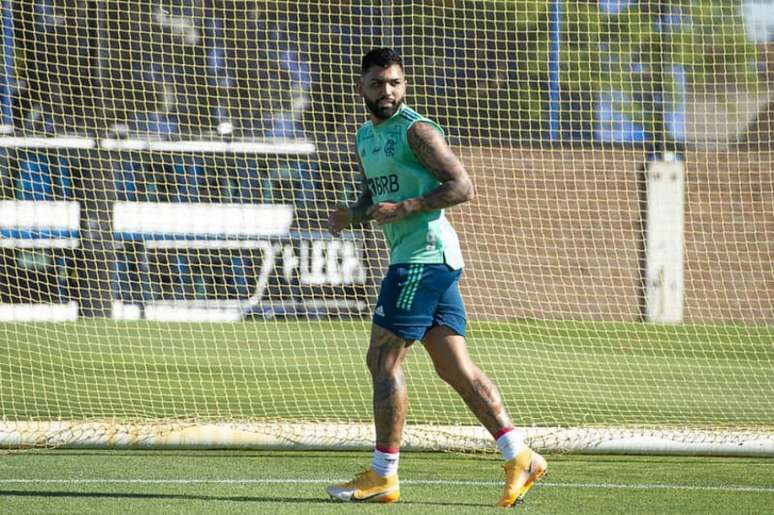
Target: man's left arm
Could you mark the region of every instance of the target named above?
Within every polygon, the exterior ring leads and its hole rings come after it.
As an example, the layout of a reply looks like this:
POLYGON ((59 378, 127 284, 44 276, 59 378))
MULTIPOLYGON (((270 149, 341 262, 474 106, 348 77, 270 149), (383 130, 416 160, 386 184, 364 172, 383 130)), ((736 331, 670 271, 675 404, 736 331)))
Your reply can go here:
POLYGON ((471 200, 474 195, 472 183, 462 163, 447 144, 442 134, 432 125, 422 122, 416 122, 408 131, 408 143, 418 161, 440 181, 441 185, 433 191, 423 196, 407 199, 397 203, 379 203, 369 208, 369 215, 380 223, 387 223, 396 221, 416 213, 439 210, 471 200))

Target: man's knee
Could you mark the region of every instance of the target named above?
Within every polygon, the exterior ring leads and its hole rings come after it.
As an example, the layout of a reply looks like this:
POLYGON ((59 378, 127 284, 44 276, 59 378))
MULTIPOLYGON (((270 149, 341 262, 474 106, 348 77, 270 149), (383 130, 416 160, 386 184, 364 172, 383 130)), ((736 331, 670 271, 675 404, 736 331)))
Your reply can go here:
POLYGON ((383 355, 383 354, 378 347, 370 347, 366 355, 366 363, 372 377, 376 378, 381 376, 388 372, 390 367, 388 367, 383 355))
POLYGON ((366 362, 369 370, 374 378, 382 376, 391 376, 399 373, 402 360, 411 342, 398 336, 387 330, 374 325, 368 351, 366 357, 366 362))

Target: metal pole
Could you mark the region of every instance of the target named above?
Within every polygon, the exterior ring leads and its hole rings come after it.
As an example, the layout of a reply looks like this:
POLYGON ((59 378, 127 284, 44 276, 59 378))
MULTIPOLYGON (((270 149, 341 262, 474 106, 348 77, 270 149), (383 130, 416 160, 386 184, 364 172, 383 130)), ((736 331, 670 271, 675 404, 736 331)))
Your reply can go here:
POLYGON ((11 87, 14 73, 14 30, 12 0, 4 0, 2 6, 3 48, 3 62, 2 73, 0 77, 0 133, 12 132, 13 124, 12 99, 11 87))
MULTIPOLYGON (((107 151, 99 149, 89 151, 87 163, 82 169, 79 199, 81 203, 81 232, 82 236, 80 252, 81 260, 79 267, 82 275, 79 280, 78 300, 82 317, 110 317, 112 296, 111 287, 111 277, 116 259, 116 252, 112 234, 111 216, 115 199, 115 182, 111 154, 107 151)), ((109 79, 108 46, 109 35, 106 30, 107 17, 116 4, 112 3, 105 6, 103 1, 95 1, 89 4, 89 15, 94 17, 91 22, 96 29, 91 65, 97 67, 89 72, 95 75, 91 78, 99 84, 91 91, 99 90, 98 108, 95 101, 95 125, 97 139, 107 126, 108 108, 106 104, 106 83, 109 79)))
POLYGON ((670 13, 670 7, 669 2, 662 0, 652 0, 644 6, 655 29, 657 37, 649 50, 648 63, 651 75, 650 92, 652 106, 650 114, 650 136, 651 140, 650 149, 654 154, 663 158, 665 152, 675 152, 675 142, 669 133, 667 125, 667 104, 669 89, 666 83, 671 76, 671 55, 672 51, 671 36, 671 29, 667 18, 670 13))
POLYGON ((382 3, 382 18, 383 22, 382 26, 383 40, 385 45, 391 48, 395 48, 394 27, 394 21, 393 19, 394 13, 392 0, 384 0, 382 3))
POLYGON ((551 9, 551 27, 550 32, 551 36, 549 66, 549 103, 548 107, 549 129, 549 141, 559 141, 560 137, 560 63, 561 39, 563 8, 562 0, 554 0, 551 9))

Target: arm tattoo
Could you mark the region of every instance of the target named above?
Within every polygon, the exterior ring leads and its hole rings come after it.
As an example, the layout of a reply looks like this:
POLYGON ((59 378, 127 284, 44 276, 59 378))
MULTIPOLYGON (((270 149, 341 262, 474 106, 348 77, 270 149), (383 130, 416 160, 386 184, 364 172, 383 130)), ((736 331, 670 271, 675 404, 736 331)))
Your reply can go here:
POLYGON ((421 211, 431 211, 446 208, 472 199, 473 193, 473 187, 469 177, 463 165, 446 143, 442 135, 433 127, 429 123, 417 122, 408 130, 408 142, 419 162, 429 170, 442 184, 437 189, 421 198, 421 211))
POLYGON ((367 210, 373 205, 373 201, 371 193, 368 188, 368 184, 361 164, 359 165, 361 188, 360 194, 355 203, 349 207, 352 214, 352 225, 358 225, 368 221, 372 218, 367 214, 367 210))

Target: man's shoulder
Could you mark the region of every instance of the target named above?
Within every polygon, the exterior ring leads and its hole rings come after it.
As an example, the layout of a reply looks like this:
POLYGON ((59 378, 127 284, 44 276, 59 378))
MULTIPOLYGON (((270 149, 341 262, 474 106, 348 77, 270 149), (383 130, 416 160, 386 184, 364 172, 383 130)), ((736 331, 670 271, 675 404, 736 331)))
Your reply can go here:
POLYGON ((410 122, 415 122, 424 120, 428 119, 410 107, 405 104, 398 114, 402 118, 410 122))
POLYGON ((360 125, 356 132, 356 135, 358 139, 369 136, 369 135, 373 135, 373 123, 369 120, 360 125))
POLYGON ((440 124, 429 118, 421 114, 406 105, 401 111, 399 115, 405 123, 408 130, 417 123, 425 123, 435 128, 443 134, 444 131, 440 124))

